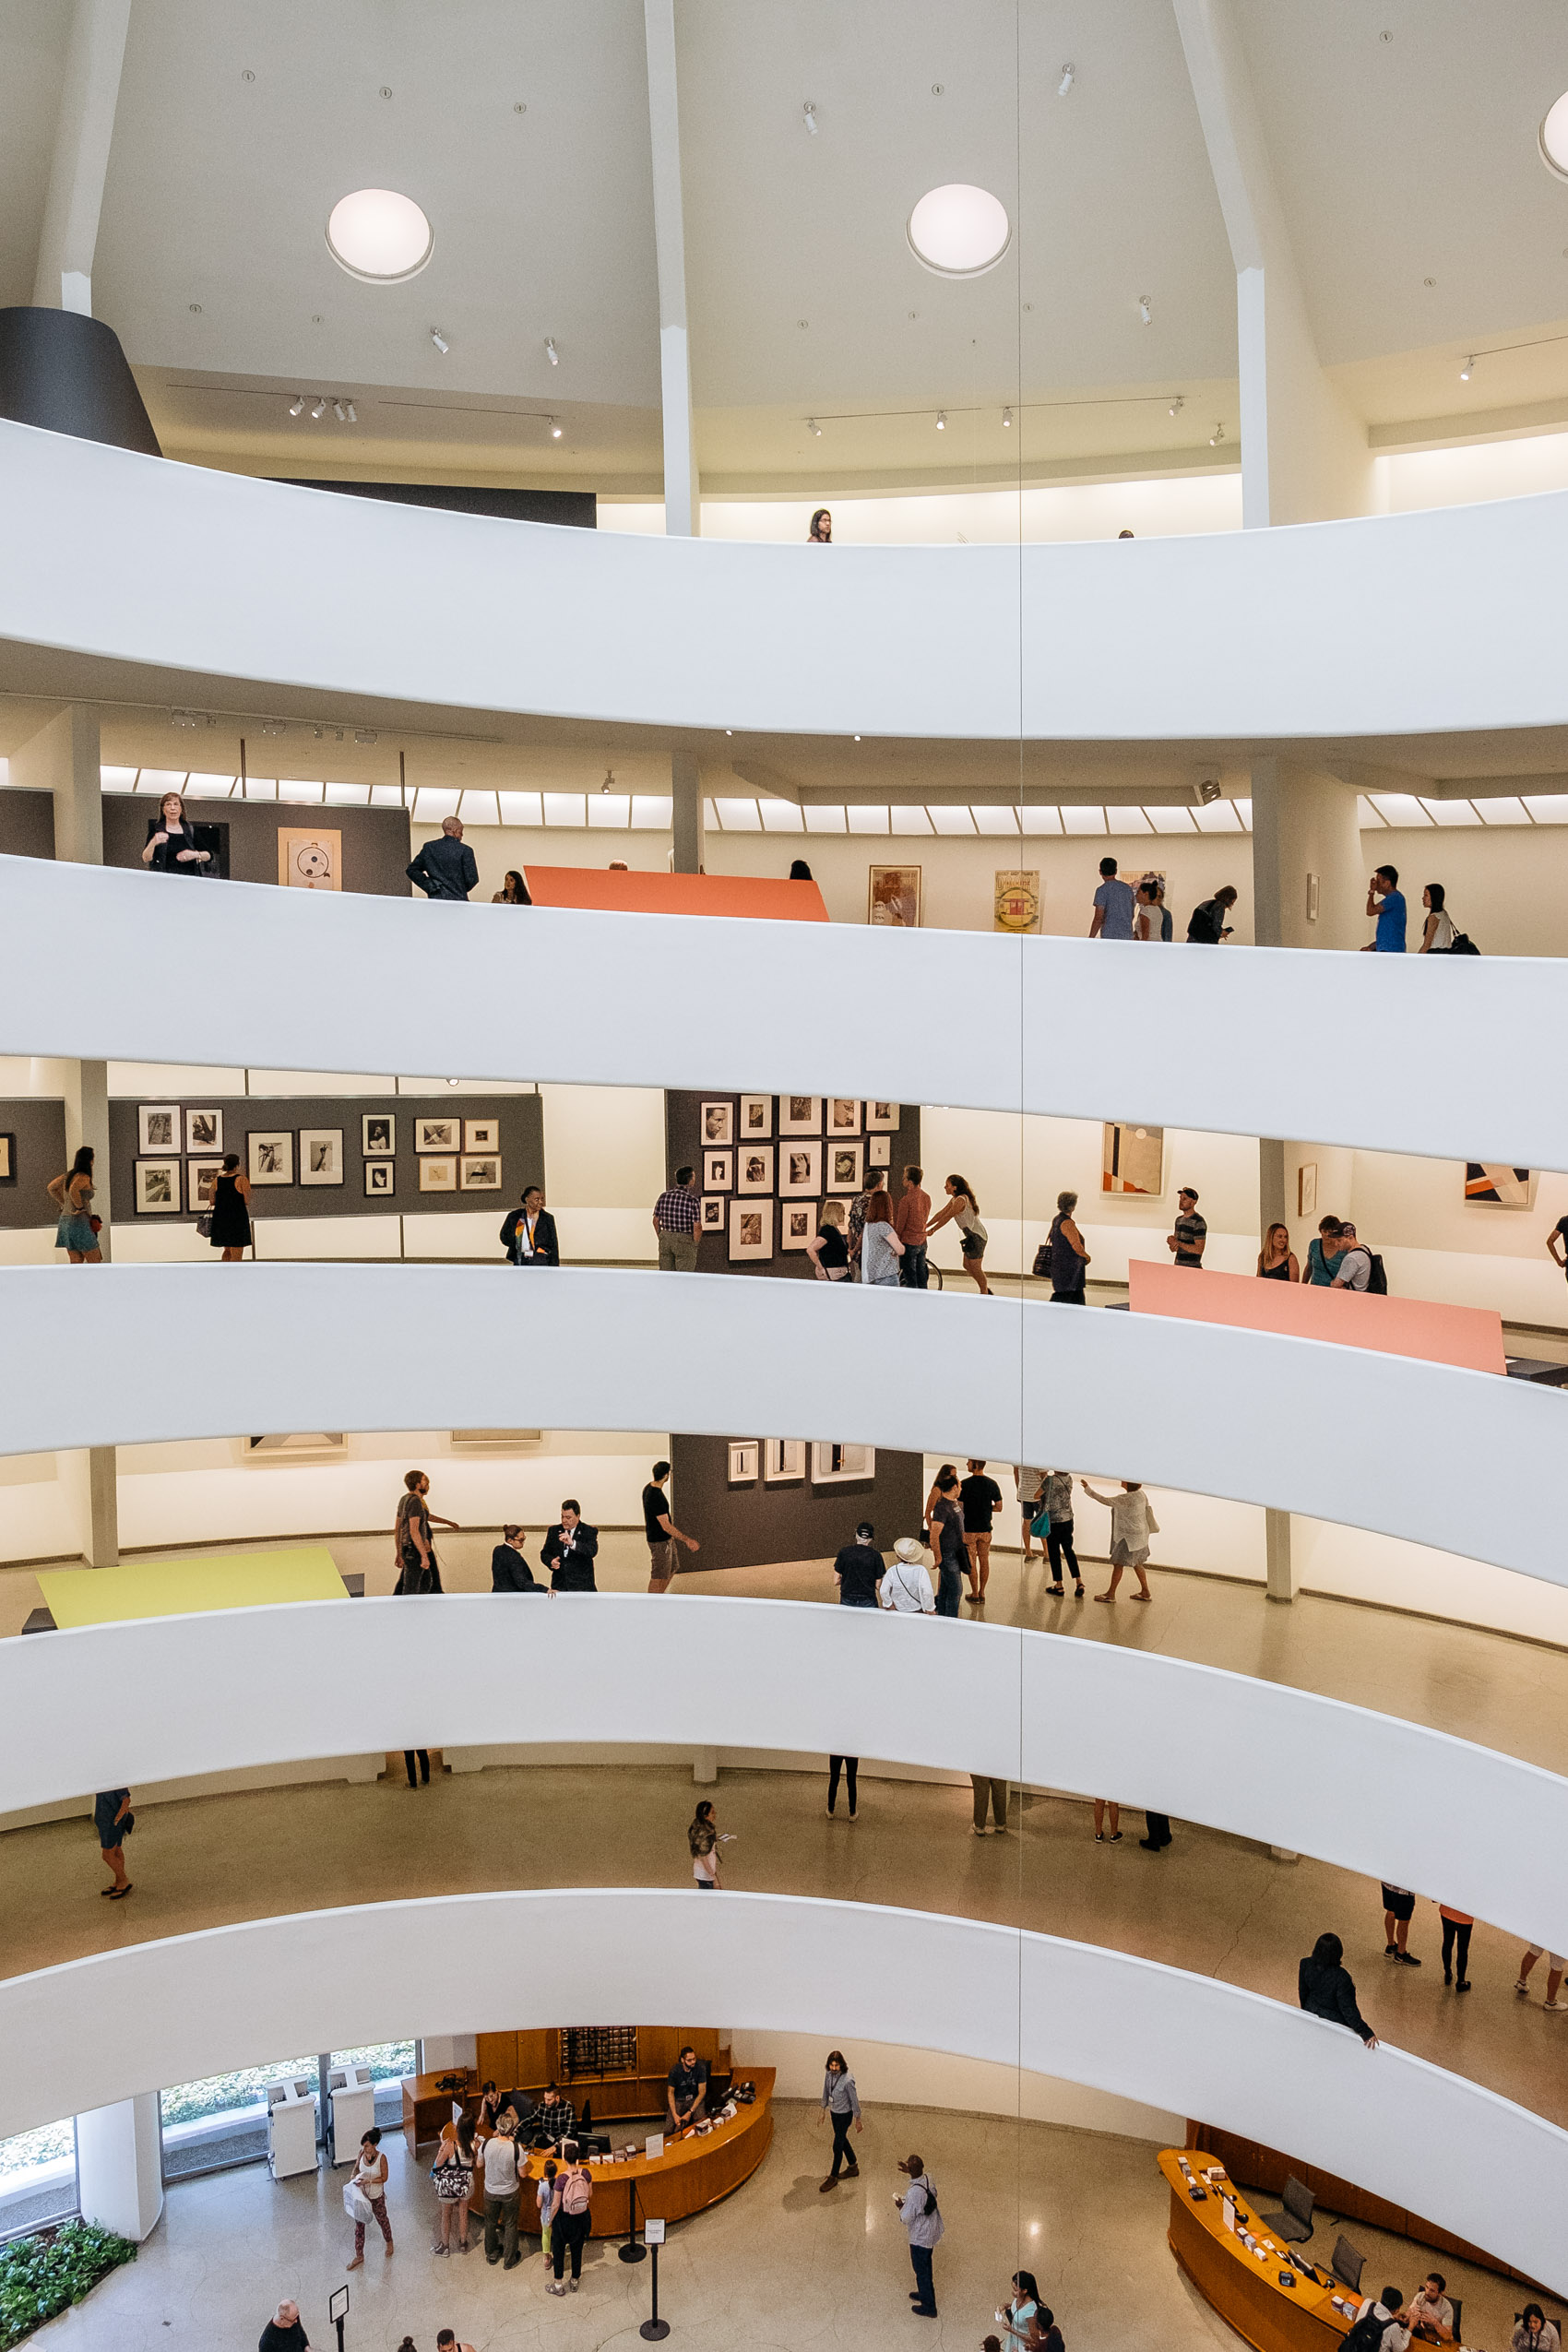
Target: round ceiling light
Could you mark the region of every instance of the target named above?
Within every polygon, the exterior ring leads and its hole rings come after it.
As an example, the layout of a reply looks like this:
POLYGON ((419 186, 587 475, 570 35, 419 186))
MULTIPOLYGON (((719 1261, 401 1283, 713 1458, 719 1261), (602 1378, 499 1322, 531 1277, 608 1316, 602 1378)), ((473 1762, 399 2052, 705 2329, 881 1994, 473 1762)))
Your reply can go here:
POLYGON ((917 258, 935 273, 955 278, 981 275, 1001 260, 1011 240, 1011 227, 1005 208, 989 191, 966 184, 948 184, 931 190, 919 200, 909 219, 907 235, 917 258))
POLYGON ((1539 137, 1541 153, 1549 167, 1561 177, 1568 178, 1568 92, 1564 92, 1552 106, 1542 122, 1539 137))
POLYGON ((408 196, 390 190, 368 188, 345 196, 333 208, 326 229, 327 243, 334 259, 350 274, 368 283, 395 283, 412 278, 427 264, 434 247, 434 233, 424 211, 408 196))

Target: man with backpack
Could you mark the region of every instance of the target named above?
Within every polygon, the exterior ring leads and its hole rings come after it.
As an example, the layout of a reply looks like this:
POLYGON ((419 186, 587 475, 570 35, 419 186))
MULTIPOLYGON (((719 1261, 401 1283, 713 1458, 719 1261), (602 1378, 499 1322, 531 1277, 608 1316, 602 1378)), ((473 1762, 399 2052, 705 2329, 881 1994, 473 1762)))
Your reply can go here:
POLYGON ((918 2285, 909 2297, 914 2316, 936 2318, 932 2265, 933 2249, 944 2233, 944 2225, 938 2207, 936 2191, 918 2155, 912 2155, 897 2167, 909 2180, 909 2191, 894 2201, 908 2233, 911 2263, 918 2285))
POLYGON ((1341 1223, 1339 1238, 1344 1248, 1330 1287, 1386 1296, 1387 1285, 1382 1259, 1359 1241, 1355 1223, 1346 1220, 1341 1223))
POLYGON ((1354 2323, 1343 2339, 1339 2352, 1407 2352, 1411 2340, 1410 2316, 1398 2287, 1385 2287, 1375 2302, 1370 2298, 1361 2302, 1354 2323))

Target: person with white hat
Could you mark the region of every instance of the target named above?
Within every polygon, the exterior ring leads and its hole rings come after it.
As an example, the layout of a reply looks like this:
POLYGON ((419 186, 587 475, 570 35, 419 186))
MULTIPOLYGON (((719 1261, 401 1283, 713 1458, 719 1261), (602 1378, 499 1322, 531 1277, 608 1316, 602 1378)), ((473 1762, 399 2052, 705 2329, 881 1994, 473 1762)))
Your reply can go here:
POLYGON ((879 1588, 880 1607, 899 1612, 935 1614, 935 1598, 925 1559, 925 1548, 916 1538, 903 1537, 894 1542, 894 1564, 885 1572, 879 1588))

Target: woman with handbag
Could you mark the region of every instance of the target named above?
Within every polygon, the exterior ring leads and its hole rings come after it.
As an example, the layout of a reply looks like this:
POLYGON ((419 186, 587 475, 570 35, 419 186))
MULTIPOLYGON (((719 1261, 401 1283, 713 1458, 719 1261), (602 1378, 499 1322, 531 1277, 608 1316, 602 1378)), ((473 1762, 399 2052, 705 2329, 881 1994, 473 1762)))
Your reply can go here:
POLYGON ((454 2221, 457 2223, 459 2251, 469 2251, 469 2213, 474 2176, 472 2140, 470 2135, 466 2157, 458 2123, 450 2120, 442 2126, 440 2144, 430 2172, 437 2200, 437 2225, 434 2253, 449 2257, 454 2221))
POLYGON ((60 1210, 56 1231, 56 1247, 65 1249, 70 1264, 102 1264, 99 1234, 101 1221, 89 1214, 95 1189, 93 1179, 94 1152, 90 1145, 78 1147, 70 1170, 53 1179, 45 1190, 60 1210))
POLYGON ((109 1899, 121 1900, 133 1890, 125 1872, 122 1840, 135 1827, 129 1790, 125 1788, 96 1794, 94 1803, 94 1824, 103 1862, 113 1874, 113 1884, 100 1893, 109 1899))
POLYGON ((354 2221, 354 2255, 346 2266, 350 2271, 363 2265, 366 2226, 374 2219, 384 2237, 386 2256, 390 2258, 395 2250, 384 2194, 388 2173, 387 2160, 380 2149, 380 2129, 373 2128, 362 2136, 354 2176, 345 2184, 344 2202, 354 2221))
POLYGON ((241 1170, 239 1154, 232 1152, 225 1156, 220 1171, 214 1180, 210 1209, 206 1218, 198 1222, 198 1230, 204 1227, 210 1245, 222 1249, 222 1263, 241 1262, 246 1246, 254 1247, 254 1234, 249 1213, 250 1186, 248 1178, 241 1170))

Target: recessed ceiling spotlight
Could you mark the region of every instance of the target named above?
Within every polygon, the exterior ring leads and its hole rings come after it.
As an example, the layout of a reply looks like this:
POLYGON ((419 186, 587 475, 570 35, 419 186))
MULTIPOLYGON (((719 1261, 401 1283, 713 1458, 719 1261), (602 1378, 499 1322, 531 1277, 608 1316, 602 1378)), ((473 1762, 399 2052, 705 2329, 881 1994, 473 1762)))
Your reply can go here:
POLYGON ((937 274, 958 278, 978 276, 997 265, 1011 241, 1011 226, 1005 208, 990 191, 967 184, 947 184, 927 192, 915 206, 907 223, 908 241, 918 260, 937 274))
POLYGON ((291 417, 297 417, 302 414, 306 405, 304 396, 299 394, 289 406, 288 412, 291 417))
POLYGON ((552 438, 558 439, 563 438, 563 428, 555 418, 552 417, 548 421, 549 431, 552 438))
POLYGON ((1063 66, 1056 94, 1061 98, 1066 97, 1073 88, 1075 77, 1075 67, 1071 62, 1063 66))
POLYGON ((343 403, 340 399, 337 399, 332 403, 335 415, 339 424, 347 422, 347 412, 343 403))
POLYGON ((438 328, 433 327, 429 331, 429 339, 439 353, 445 356, 449 350, 449 342, 438 328))
POLYGON ((802 126, 809 135, 815 136, 819 128, 815 101, 806 101, 802 108, 802 126))
POLYGON ((1184 406, 1184 400, 1182 396, 1176 396, 1169 406, 1169 414, 1173 418, 1179 415, 1184 406))
POLYGON ((607 768, 606 776, 600 787, 600 794, 609 794, 612 790, 614 781, 612 769, 607 768))
POLYGON ((1144 293, 1138 297, 1138 308, 1141 320, 1145 326, 1152 325, 1152 308, 1149 295, 1144 293))
POLYGON ((362 745, 374 745, 378 740, 377 731, 368 728, 360 728, 355 731, 354 739, 355 742, 362 745))
POLYGON ((1467 383, 1471 378, 1475 363, 1475 356, 1471 355, 1466 359, 1459 373, 1460 380, 1467 383))
POLYGON ((311 407, 310 413, 313 419, 318 420, 325 415, 327 404, 325 398, 318 397, 311 407))
POLYGON ((341 267, 363 282, 394 283, 409 279, 427 265, 434 248, 434 233, 425 213, 412 199, 393 190, 362 189, 340 199, 330 214, 325 233, 329 251, 341 267))
POLYGON ((806 430, 814 437, 821 437, 821 427, 815 419, 807 419, 806 430))
POLYGON ((1013 423, 1013 414, 1010 407, 1004 407, 1002 415, 1002 423, 1004 428, 1011 428, 1013 423))
POLYGON ((861 740, 861 736, 858 733, 853 736, 853 742, 860 742, 861 740))
POLYGON ((935 421, 935 427, 939 432, 946 430, 946 420, 944 411, 938 411, 935 421))
POLYGON ((1217 422, 1214 434, 1210 437, 1209 444, 1210 447, 1219 445, 1225 438, 1223 422, 1217 422))
POLYGON ((357 423, 357 412, 354 402, 350 398, 346 405, 346 418, 348 422, 351 424, 357 423))
POLYGON ((545 339, 545 352, 552 366, 558 366, 560 362, 558 351, 553 338, 548 336, 545 339))

